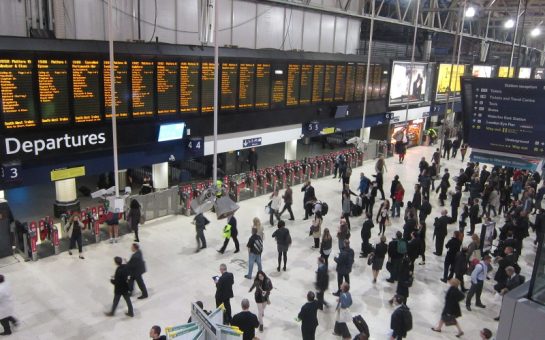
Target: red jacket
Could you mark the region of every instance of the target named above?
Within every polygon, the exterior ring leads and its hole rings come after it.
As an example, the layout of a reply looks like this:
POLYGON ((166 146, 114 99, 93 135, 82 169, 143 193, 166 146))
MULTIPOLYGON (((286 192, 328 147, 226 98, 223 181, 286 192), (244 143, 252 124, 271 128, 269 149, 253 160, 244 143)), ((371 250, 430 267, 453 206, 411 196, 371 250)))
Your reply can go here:
POLYGON ((396 191, 394 194, 394 200, 398 202, 399 202, 403 201, 404 195, 404 189, 403 189, 396 191))

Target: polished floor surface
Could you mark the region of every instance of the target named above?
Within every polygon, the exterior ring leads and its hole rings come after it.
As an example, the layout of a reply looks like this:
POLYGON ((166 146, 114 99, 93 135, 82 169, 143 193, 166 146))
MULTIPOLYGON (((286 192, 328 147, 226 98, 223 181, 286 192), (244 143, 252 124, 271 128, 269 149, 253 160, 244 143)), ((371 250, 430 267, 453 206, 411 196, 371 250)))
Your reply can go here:
MULTIPOLYGON (((217 275, 219 265, 224 262, 235 276, 235 298, 231 300, 234 312, 240 311, 240 299, 247 297, 252 303, 251 310, 257 312, 252 293, 248 293, 251 282, 244 278, 247 269, 247 254, 245 245, 250 235, 251 220, 256 215, 263 220, 266 232, 263 259, 264 269, 271 277, 274 287, 265 315, 265 331, 257 335, 262 339, 300 339, 300 325, 294 319, 305 301, 306 292, 314 287, 317 251, 312 249, 312 239, 308 237, 309 221, 302 221, 302 195, 299 184, 294 191, 296 221, 286 221, 294 242, 289 251, 287 272, 276 272, 276 247, 271 235, 275 228, 269 226, 264 207, 269 199, 264 196, 241 202, 237 215, 242 251, 235 255, 232 242, 223 256, 215 251, 221 246, 223 221, 217 221, 211 213, 208 217, 212 222, 205 231, 209 248, 195 254, 195 233, 190 217, 174 216, 147 222, 141 229, 141 244, 148 270, 144 277, 151 296, 146 300, 134 300, 135 318, 129 318, 124 315, 125 305, 121 302, 115 318, 104 317, 104 313, 110 306, 114 290, 109 280, 115 269, 112 258, 118 255, 129 259, 132 237, 126 235, 116 244, 102 243, 84 247, 85 261, 64 253, 34 262, 7 262, 0 270, 12 288, 16 316, 21 322, 10 339, 147 339, 151 325, 172 326, 184 323, 190 315, 190 301, 203 300, 206 309, 213 309, 215 288, 211 277, 217 275)), ((413 313, 414 327, 407 339, 455 339, 456 329, 452 327, 444 328, 441 334, 432 332, 429 328, 436 324, 442 309, 447 285, 439 281, 443 268, 443 258, 432 255, 432 226, 428 226, 427 239, 427 265, 416 267, 415 282, 411 289, 408 304, 413 313)), ((387 272, 381 272, 377 283, 373 285, 371 270, 364 259, 356 258, 351 277, 351 290, 354 303, 351 309, 353 315, 361 314, 370 326, 372 339, 386 339, 389 331, 390 318, 393 308, 387 303, 395 291, 395 285, 385 281, 387 272)), ((487 309, 474 308, 474 312, 467 312, 461 303, 463 316, 459 320, 465 333, 464 339, 477 339, 480 328, 487 327, 495 332, 498 324, 492 319, 499 314, 500 300, 493 292, 492 281, 486 281, 482 299, 487 309)), ((409 150, 404 164, 399 164, 395 158, 387 160, 388 171, 385 180, 385 188, 388 195, 390 181, 397 173, 406 189, 406 200, 411 198, 420 157, 431 158, 433 147, 417 147, 409 150)), ((329 177, 313 181, 318 198, 328 202, 331 212, 325 217, 324 226, 336 233, 341 207, 340 182, 329 177)), ((335 313, 332 307, 319 313, 318 339, 337 339, 332 333, 335 313)), ((532 235, 526 242, 520 262, 524 274, 529 279, 535 253, 532 235)), ((353 217, 352 221, 352 246, 359 252, 362 217, 353 217)), ((370 176, 374 169, 374 161, 353 170, 351 189, 356 191, 361 170, 370 176)), ((385 231, 389 239, 402 227, 402 219, 398 219, 385 231)), ((443 162, 454 175, 463 164, 460 159, 443 162)), ((432 194, 433 210, 428 222, 439 215, 437 195, 432 194)), ((330 289, 336 288, 335 264, 330 266, 330 289)), ((337 300, 327 291, 326 300, 332 304, 337 300)), ((377 226, 373 232, 372 243, 378 241, 377 226)), ((457 228, 457 224, 449 225, 449 233, 457 228)), ((357 329, 350 323, 350 330, 354 336, 357 329)), ((334 255, 338 252, 334 241, 334 255)))

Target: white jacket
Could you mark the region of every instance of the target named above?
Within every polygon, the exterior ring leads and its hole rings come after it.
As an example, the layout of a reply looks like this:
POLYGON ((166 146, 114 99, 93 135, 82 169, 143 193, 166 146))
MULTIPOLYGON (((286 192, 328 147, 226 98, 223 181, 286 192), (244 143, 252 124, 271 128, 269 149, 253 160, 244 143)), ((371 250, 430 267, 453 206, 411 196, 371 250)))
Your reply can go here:
POLYGON ((0 319, 2 319, 13 315, 13 303, 9 286, 6 282, 2 282, 4 283, 0 283, 0 319))
POLYGON ((271 199, 271 209, 276 210, 276 211, 280 210, 281 205, 282 203, 282 199, 280 195, 276 196, 273 196, 271 199))

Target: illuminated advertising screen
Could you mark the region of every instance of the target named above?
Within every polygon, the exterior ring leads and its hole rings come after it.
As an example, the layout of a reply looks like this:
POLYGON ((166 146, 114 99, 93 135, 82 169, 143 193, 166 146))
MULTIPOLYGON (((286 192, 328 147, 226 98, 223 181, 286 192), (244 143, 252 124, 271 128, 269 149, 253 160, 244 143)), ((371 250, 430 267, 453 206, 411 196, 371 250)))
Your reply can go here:
POLYGON ((498 78, 513 78, 514 76, 514 71, 515 71, 514 67, 502 66, 500 66, 498 72, 498 78))
POLYGON ((531 77, 532 69, 529 67, 522 67, 519 69, 518 78, 521 79, 530 79, 531 77))
POLYGON ((534 73, 534 79, 544 79, 544 73, 545 69, 543 68, 535 68, 534 73))
POLYGON ((396 106, 421 103, 427 101, 426 91, 427 83, 427 72, 428 64, 424 63, 415 63, 412 67, 410 62, 393 61, 390 83, 389 100, 389 106, 396 106))
POLYGON ((473 65, 472 70, 472 75, 473 77, 484 78, 491 78, 492 76, 493 70, 493 66, 485 65, 473 65))
POLYGON ((460 82, 460 77, 464 75, 465 71, 465 65, 459 65, 445 64, 440 64, 437 72, 436 101, 443 101, 447 99, 447 95, 450 99, 459 98, 460 94, 461 87, 460 82))

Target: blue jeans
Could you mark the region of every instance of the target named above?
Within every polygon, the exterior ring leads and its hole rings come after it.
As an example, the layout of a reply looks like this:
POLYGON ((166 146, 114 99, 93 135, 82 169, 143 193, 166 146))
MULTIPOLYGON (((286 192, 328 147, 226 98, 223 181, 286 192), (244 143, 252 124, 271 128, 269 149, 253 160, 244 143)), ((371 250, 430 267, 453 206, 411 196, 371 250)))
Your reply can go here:
POLYGON ((399 217, 400 215, 400 202, 393 200, 392 209, 392 217, 396 217, 395 216, 399 217))
POLYGON ((261 257, 261 255, 255 254, 251 252, 249 252, 248 270, 248 274, 247 275, 251 277, 253 272, 254 261, 256 264, 257 262, 258 270, 260 271, 262 270, 261 257))

